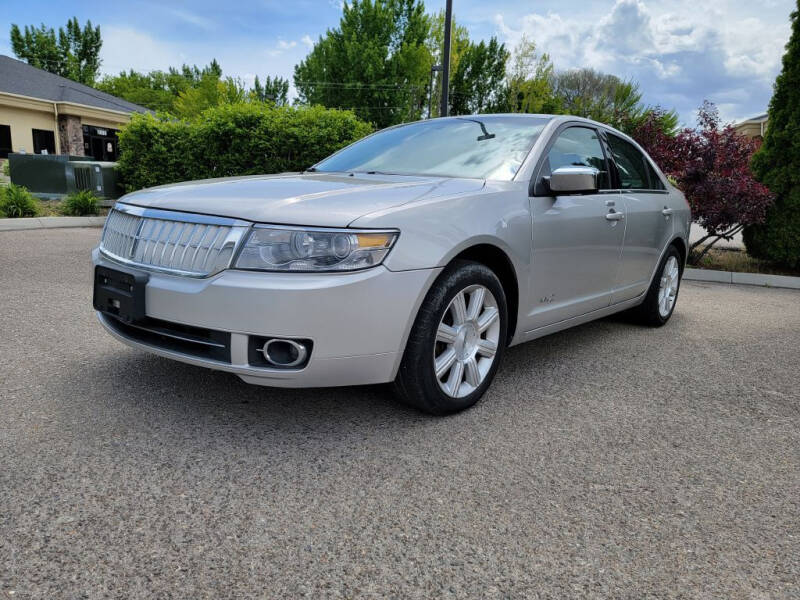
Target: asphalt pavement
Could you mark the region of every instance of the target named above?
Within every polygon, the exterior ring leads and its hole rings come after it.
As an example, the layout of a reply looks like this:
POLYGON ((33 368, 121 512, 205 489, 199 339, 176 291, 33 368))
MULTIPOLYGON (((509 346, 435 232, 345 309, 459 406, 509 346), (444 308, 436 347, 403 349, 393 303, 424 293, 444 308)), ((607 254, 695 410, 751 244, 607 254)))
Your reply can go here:
POLYGON ((312 390, 253 388, 231 375, 176 363, 124 347, 102 331, 92 311, 90 250, 99 237, 99 228, 0 233, 0 598, 713 598, 798 598, 800 588, 800 291, 688 282, 683 284, 674 316, 667 326, 654 331, 612 317, 511 349, 485 399, 472 410, 447 418, 431 418, 397 404, 384 386, 312 390))

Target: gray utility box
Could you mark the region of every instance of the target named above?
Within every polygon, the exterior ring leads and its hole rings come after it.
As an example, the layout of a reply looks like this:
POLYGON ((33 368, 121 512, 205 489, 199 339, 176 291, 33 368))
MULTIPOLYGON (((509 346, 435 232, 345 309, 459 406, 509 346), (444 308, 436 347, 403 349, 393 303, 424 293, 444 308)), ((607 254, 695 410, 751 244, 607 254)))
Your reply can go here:
POLYGON ((81 190, 90 190, 101 200, 100 205, 109 205, 123 193, 118 183, 115 169, 116 163, 110 162, 95 161, 90 158, 64 155, 48 155, 11 153, 8 157, 12 183, 26 187, 32 194, 45 199, 58 199, 81 190))

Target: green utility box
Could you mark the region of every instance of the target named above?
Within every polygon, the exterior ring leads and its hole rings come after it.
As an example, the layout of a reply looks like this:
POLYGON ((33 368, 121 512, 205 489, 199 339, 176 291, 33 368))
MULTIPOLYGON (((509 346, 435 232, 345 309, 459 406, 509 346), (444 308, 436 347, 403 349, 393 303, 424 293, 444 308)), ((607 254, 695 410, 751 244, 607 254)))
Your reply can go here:
POLYGON ((34 195, 44 199, 58 199, 81 190, 91 190, 101 200, 100 205, 110 206, 123 192, 118 183, 115 169, 116 163, 97 161, 87 157, 60 155, 21 154, 11 153, 8 157, 12 183, 26 187, 34 195))

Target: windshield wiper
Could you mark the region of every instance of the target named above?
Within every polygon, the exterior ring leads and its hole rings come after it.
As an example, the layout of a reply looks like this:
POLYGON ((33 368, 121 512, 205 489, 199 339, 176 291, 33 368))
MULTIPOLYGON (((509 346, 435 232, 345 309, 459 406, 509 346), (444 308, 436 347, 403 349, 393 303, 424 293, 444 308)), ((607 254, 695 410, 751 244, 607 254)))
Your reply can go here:
POLYGON ((352 171, 352 173, 358 173, 372 175, 385 175, 394 176, 401 175, 403 174, 382 171, 378 170, 370 170, 368 171, 352 171))
POLYGON ((461 120, 471 121, 478 124, 481 128, 483 135, 477 137, 477 141, 483 141, 495 138, 495 134, 488 132, 485 125, 482 121, 476 119, 466 118, 461 118, 461 120))

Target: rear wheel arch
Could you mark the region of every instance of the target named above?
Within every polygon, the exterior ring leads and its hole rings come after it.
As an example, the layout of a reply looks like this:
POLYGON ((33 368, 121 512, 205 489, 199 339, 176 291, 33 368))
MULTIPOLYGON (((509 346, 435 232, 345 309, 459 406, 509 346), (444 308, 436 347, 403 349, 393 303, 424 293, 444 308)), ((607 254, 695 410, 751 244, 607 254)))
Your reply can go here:
POLYGON ((680 262, 681 270, 682 272, 686 263, 688 251, 686 243, 681 237, 676 237, 669 243, 674 246, 675 246, 679 253, 681 258, 680 262))

